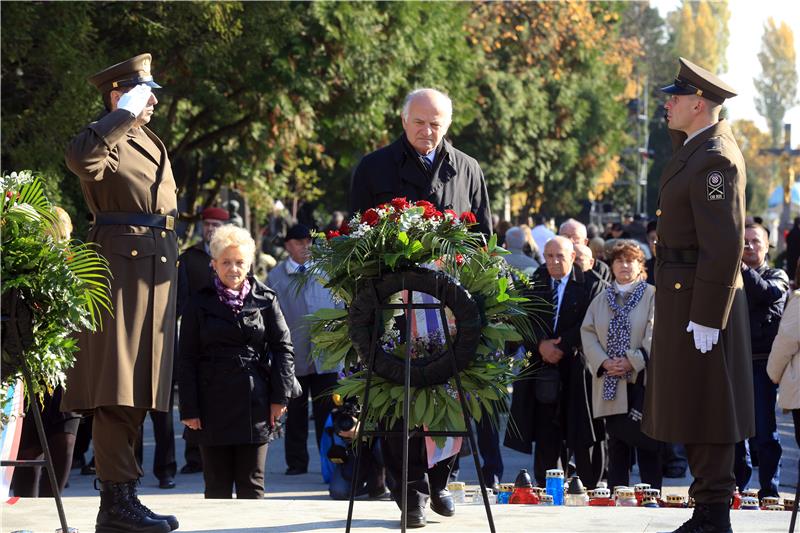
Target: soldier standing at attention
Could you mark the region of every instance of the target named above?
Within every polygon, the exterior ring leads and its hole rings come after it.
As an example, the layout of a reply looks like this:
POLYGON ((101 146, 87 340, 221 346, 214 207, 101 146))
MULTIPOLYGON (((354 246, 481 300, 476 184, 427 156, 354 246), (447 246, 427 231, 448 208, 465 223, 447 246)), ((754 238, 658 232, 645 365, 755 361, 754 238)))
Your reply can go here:
POLYGON ((656 440, 685 443, 693 481, 688 493, 696 502, 692 518, 675 531, 681 533, 730 533, 729 505, 734 489, 734 444, 754 435, 753 389, 747 305, 740 268, 743 250, 745 213, 745 163, 727 121, 718 119, 723 101, 736 95, 734 90, 710 72, 682 58, 679 73, 673 84, 661 90, 671 95, 664 107, 675 151, 660 177, 656 253, 656 298, 651 360, 648 372, 643 431, 656 440))
POLYGON ((113 316, 104 312, 102 331, 80 334, 75 366, 68 371, 62 410, 94 413, 93 434, 96 470, 100 482, 101 502, 95 525, 98 533, 123 532, 166 533, 179 527, 175 516, 157 515, 142 504, 136 494, 136 484, 142 473, 133 451, 143 419, 149 410, 167 411, 170 397, 175 327, 178 246, 173 224, 177 213, 176 187, 164 143, 146 126, 158 101, 151 89, 160 87, 150 74, 151 54, 142 54, 92 75, 89 80, 101 93, 107 111, 73 138, 66 151, 66 164, 80 180, 83 196, 94 218, 87 240, 96 244, 110 266, 113 316))

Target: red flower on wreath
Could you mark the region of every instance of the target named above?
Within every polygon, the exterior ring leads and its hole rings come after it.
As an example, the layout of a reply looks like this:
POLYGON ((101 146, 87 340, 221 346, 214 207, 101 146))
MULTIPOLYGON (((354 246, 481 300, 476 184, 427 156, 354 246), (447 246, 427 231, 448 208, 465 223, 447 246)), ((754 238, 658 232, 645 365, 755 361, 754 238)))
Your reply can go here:
POLYGON ((349 221, 344 220, 341 224, 337 233, 340 235, 349 235, 350 233, 350 228, 348 222, 349 221))
POLYGON ((371 208, 364 212, 361 218, 361 221, 368 224, 368 225, 373 226, 377 225, 380 219, 378 212, 375 209, 371 208))
POLYGON ((330 230, 326 232, 326 239, 329 240, 341 236, 340 232, 335 230, 330 230))
POLYGON ((469 211, 464 211, 466 212, 462 212, 460 216, 460 220, 464 223, 469 225, 473 224, 477 224, 477 219, 474 213, 473 213, 469 211))
POLYGON ((438 213, 439 217, 441 214, 435 207, 432 203, 424 200, 416 201, 416 207, 423 207, 424 209, 423 215, 422 215, 424 219, 429 219, 434 217, 438 213))
POLYGON ((462 254, 456 254, 456 256, 455 257, 457 266, 460 266, 464 264, 464 258, 462 254))
POLYGON ((410 205, 406 197, 399 197, 391 200, 391 204, 393 208, 397 211, 402 211, 408 208, 410 205))

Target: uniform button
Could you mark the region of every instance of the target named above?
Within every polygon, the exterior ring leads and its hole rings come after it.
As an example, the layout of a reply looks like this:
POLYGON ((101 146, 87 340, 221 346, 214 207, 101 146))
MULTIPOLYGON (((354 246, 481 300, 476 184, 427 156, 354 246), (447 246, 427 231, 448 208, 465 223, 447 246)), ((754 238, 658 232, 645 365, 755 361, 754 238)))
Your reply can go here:
POLYGON ((165 210, 163 207, 162 208, 158 208, 158 213, 160 214, 164 214, 165 210))
POLYGON ((176 267, 179 267, 180 263, 180 260, 176 261, 176 267))
POLYGON ((134 248, 131 252, 131 257, 132 255, 134 257, 138 255, 138 251, 135 249, 134 248))
POLYGON ((161 233, 160 234, 162 238, 165 238, 167 234, 166 231, 161 231, 161 233))
POLYGON ((656 216, 661 216, 662 212, 662 210, 661 209, 657 209, 656 212, 656 216))
POLYGON ((674 284, 674 288, 677 289, 681 289, 682 286, 681 283, 677 282, 674 284))
POLYGON ((164 256, 161 257, 161 262, 164 263, 166 263, 167 262, 167 258, 164 256))

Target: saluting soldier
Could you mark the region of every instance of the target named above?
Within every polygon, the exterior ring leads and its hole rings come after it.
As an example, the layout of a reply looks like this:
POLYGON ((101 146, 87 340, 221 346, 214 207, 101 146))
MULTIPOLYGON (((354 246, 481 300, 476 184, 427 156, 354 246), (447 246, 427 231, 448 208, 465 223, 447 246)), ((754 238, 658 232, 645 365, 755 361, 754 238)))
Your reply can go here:
POLYGON ((148 410, 167 411, 169 405, 175 328, 178 246, 173 224, 177 213, 176 187, 165 145, 147 126, 158 100, 151 89, 160 88, 151 75, 151 54, 145 53, 107 68, 88 79, 101 93, 107 112, 83 129, 69 144, 66 154, 67 165, 80 180, 84 198, 94 218, 87 240, 99 244, 99 250, 110 263, 113 316, 104 312, 102 332, 81 334, 75 367, 68 371, 62 409, 92 413, 96 473, 100 481, 101 501, 95 531, 166 533, 179 527, 175 517, 155 514, 139 502, 135 487, 142 472, 133 454, 138 432, 148 410))
POLYGON ((740 270, 744 238, 745 206, 745 163, 727 121, 718 119, 724 99, 736 96, 735 90, 708 71, 680 57, 680 71, 673 84, 661 90, 671 96, 665 105, 668 126, 675 142, 675 151, 660 177, 656 253, 656 302, 651 360, 649 364, 643 430, 656 440, 684 443, 694 480, 688 492, 696 503, 692 518, 675 531, 683 533, 730 532, 729 505, 736 484, 733 471, 735 443, 754 435, 752 374, 747 307, 740 270))

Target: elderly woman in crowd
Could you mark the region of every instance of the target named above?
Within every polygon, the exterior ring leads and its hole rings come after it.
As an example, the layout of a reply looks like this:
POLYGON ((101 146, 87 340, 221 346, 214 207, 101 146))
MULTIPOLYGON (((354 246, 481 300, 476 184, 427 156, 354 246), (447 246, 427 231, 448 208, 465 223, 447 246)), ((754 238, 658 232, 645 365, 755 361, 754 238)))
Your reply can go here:
MULTIPOLYGON (((596 297, 589 307, 582 325, 581 334, 586 362, 593 376, 592 393, 593 417, 606 418, 609 454, 608 483, 610 487, 628 485, 632 451, 636 450, 642 481, 660 489, 662 482, 662 470, 658 443, 646 437, 636 425, 631 426, 628 414, 631 406, 641 411, 641 404, 629 397, 629 384, 634 384, 645 369, 651 344, 655 297, 655 287, 646 283, 645 258, 639 246, 629 241, 619 241, 610 251, 608 258, 615 281, 607 290, 596 297)), ((631 387, 639 399, 643 399, 642 390, 631 387)))
MULTIPOLYGON (((790 296, 781 319, 778 333, 773 342, 767 365, 767 373, 774 383, 779 384, 778 401, 778 406, 792 412, 797 442, 800 446, 800 289, 796 289, 790 296)), ((795 286, 800 288, 800 266, 795 272, 795 286)))
POLYGON ((293 348, 289 332, 274 292, 248 275, 255 251, 255 243, 246 230, 231 225, 218 228, 210 242, 211 264, 216 274, 212 283, 195 294, 184 311, 180 335, 179 366, 180 413, 182 421, 199 445, 202 456, 206 498, 230 498, 235 484, 237 498, 262 498, 264 491, 264 474, 268 439, 280 416, 285 412, 289 399, 299 394, 299 385, 294 375, 293 348))

